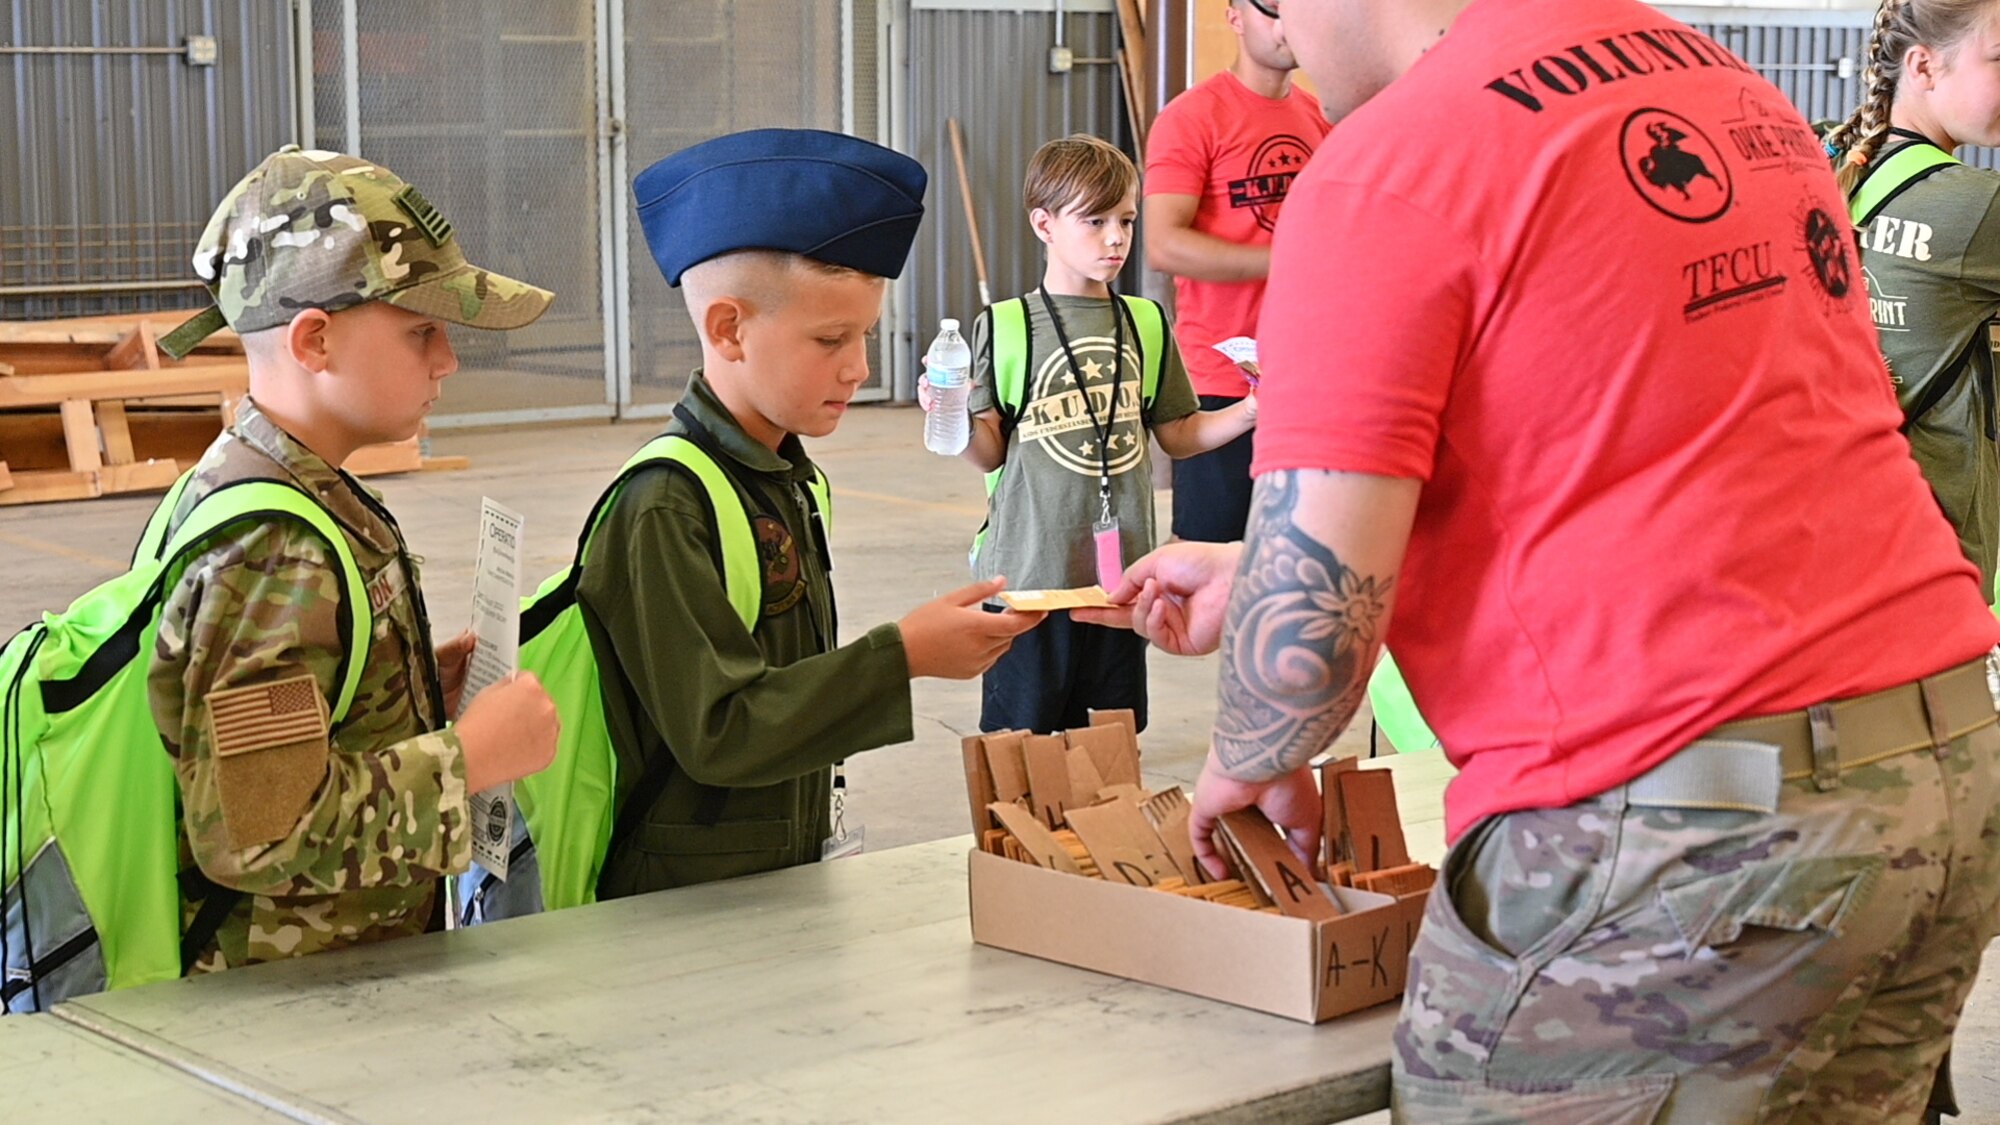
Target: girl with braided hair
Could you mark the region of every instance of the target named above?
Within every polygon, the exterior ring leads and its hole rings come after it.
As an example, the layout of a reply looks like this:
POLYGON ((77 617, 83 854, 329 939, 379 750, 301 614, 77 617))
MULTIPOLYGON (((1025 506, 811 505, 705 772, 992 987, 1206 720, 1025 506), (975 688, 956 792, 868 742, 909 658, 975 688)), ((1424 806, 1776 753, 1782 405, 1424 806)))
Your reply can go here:
MULTIPOLYGON (((1950 155, 1960 144, 2000 144, 2000 4, 1992 0, 1882 0, 1870 39, 1863 103, 1825 139, 1856 228, 1870 304, 1914 456, 1967 556, 1980 570, 1985 598, 1993 602, 1996 555, 2000 555, 2000 445, 1996 445, 1994 359, 1988 326, 2000 308, 2000 174, 1963 165, 1950 155)), ((1956 1113, 1948 1053, 1940 1068, 1924 1121, 1956 1113)))
POLYGON ((2000 310, 2000 174, 1964 165, 1950 155, 1961 144, 2000 144, 2000 4, 1992 0, 1883 0, 1870 38, 1863 104, 1825 137, 1839 183, 1849 199, 1879 341, 1905 414, 1904 433, 1965 554, 1980 570, 1987 601, 1992 601, 2000 528, 2000 435, 1995 418, 1994 357, 1987 326, 2000 310))

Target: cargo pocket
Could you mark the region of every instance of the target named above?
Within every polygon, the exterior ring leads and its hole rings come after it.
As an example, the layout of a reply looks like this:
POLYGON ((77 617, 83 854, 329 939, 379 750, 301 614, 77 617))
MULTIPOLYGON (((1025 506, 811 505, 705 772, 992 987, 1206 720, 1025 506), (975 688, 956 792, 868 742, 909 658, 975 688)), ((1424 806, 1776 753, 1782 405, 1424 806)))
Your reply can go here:
POLYGON ((1685 944, 1684 955, 1691 958, 1700 949, 1725 947, 1740 940, 1746 929, 1761 928, 1798 933, 1817 932, 1838 936, 1845 920, 1872 895, 1887 861, 1881 856, 1836 856, 1755 862, 1720 875, 1705 876, 1664 886, 1659 893, 1660 904, 1685 944))
POLYGON ((647 823, 638 828, 634 845, 639 863, 646 873, 642 887, 674 886, 731 878, 787 866, 795 852, 793 823, 783 817, 728 821, 709 826, 695 824, 647 823))
POLYGON ((1504 1122, 1532 1122, 1536 1125, 1650 1125, 1657 1120, 1676 1080, 1672 1074, 1639 1075, 1620 1078, 1553 1081, 1545 1083, 1501 1083, 1420 1079, 1398 1074, 1394 1080, 1393 1120, 1418 1125, 1497 1125, 1504 1122))

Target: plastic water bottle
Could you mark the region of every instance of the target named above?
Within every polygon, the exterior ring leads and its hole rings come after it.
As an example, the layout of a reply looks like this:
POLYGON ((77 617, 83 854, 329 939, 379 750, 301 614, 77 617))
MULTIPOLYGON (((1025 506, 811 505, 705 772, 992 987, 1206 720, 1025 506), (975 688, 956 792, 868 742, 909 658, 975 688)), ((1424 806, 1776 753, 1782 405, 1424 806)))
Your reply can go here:
POLYGON ((940 331, 925 355, 926 376, 930 386, 930 404, 925 429, 925 445, 931 452, 954 457, 964 451, 969 439, 969 417, 967 411, 971 357, 969 346, 960 333, 958 320, 947 318, 940 321, 940 331))

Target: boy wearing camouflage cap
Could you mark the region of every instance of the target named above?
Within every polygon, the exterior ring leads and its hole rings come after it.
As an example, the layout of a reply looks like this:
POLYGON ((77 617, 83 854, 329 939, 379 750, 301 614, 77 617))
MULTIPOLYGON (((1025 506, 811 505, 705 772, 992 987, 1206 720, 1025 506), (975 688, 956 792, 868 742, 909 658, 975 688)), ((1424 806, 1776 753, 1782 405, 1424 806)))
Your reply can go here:
POLYGON ((465 263, 449 224, 414 190, 385 169, 353 157, 286 146, 245 177, 219 205, 193 259, 216 304, 161 341, 177 356, 226 323, 242 336, 250 367, 250 397, 196 467, 170 518, 177 525, 203 496, 249 479, 293 485, 332 514, 365 582, 369 605, 346 605, 335 546, 292 519, 247 519, 220 529, 166 591, 148 682, 155 723, 175 762, 183 813, 181 856, 185 961, 206 972, 421 932, 438 916, 440 878, 465 869, 470 857, 466 795, 541 769, 554 752, 555 709, 533 677, 521 676, 484 691, 449 731, 472 643, 469 634, 434 649, 413 559, 381 500, 337 467, 360 446, 410 438, 456 364, 445 322, 495 330, 523 326, 541 315, 552 294, 465 263), (328 706, 352 661, 364 662, 345 721, 329 730, 328 706), (352 613, 367 613, 374 627, 366 652, 348 651, 352 613))

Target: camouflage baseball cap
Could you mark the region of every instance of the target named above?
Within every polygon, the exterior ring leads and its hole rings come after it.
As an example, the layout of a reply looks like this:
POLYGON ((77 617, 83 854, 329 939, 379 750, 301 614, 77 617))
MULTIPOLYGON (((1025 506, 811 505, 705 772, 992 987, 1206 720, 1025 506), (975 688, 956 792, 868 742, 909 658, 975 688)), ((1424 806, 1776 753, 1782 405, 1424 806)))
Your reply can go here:
POLYGON ((412 187, 381 166, 350 156, 289 145, 277 151, 239 182, 217 208, 197 246, 192 265, 216 304, 160 340, 161 349, 179 358, 225 324, 242 334, 285 324, 303 308, 337 311, 378 298, 410 311, 477 328, 512 329, 534 322, 553 300, 551 292, 471 265, 463 257, 450 223, 412 187))

